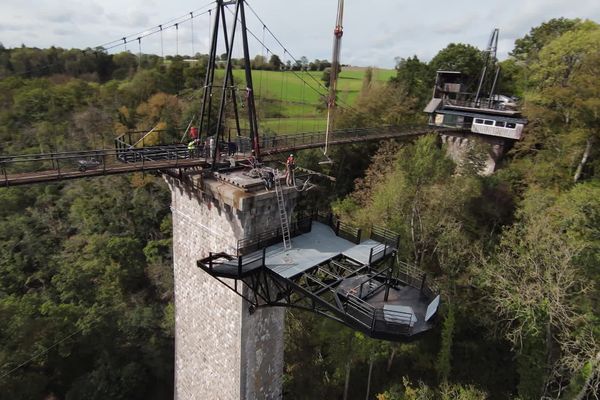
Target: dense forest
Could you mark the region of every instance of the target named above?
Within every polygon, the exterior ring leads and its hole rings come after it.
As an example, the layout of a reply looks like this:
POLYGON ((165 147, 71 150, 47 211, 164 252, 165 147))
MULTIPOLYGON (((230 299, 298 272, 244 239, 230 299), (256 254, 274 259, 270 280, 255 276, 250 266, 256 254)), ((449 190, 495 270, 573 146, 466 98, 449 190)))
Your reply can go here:
MULTIPOLYGON (((482 149, 474 146, 459 165, 450 160, 436 135, 424 136, 410 143, 386 142, 333 149, 334 164, 323 171, 339 178, 334 186, 312 194, 304 201, 330 206, 342 218, 362 226, 382 223, 402 235, 398 257, 435 275, 443 294, 439 328, 410 343, 379 342, 312 314, 287 311, 284 398, 289 399, 332 398, 394 400, 441 399, 598 399, 600 393, 600 175, 600 26, 596 22, 561 18, 542 23, 516 42, 510 57, 502 62, 501 93, 519 96, 529 122, 523 139, 513 145, 496 174, 481 177, 482 149)), ((173 325, 170 194, 159 176, 135 174, 0 190, 0 399, 160 399, 173 397, 173 325)), ((131 129, 147 130, 158 125, 171 130, 186 124, 199 106, 199 93, 206 71, 206 56, 189 63, 182 57, 161 58, 156 56, 59 49, 0 48, 0 155, 76 149, 110 147, 114 136, 131 129)), ((376 82, 367 70, 356 104, 335 116, 337 127, 426 122, 422 110, 430 95, 436 69, 457 70, 477 77, 485 60, 481 51, 470 45, 450 44, 427 63, 415 57, 398 59, 395 76, 387 83, 376 82)), ((322 68, 318 62, 290 67, 256 57, 257 68, 322 68)), ((299 163, 317 170, 318 154, 309 151, 299 156, 299 163)))

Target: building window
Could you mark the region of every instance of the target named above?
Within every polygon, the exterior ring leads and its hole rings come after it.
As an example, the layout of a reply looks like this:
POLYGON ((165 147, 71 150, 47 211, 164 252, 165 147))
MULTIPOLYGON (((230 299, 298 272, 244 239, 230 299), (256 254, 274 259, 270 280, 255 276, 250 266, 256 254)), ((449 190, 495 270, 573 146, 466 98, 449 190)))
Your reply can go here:
POLYGON ((478 124, 483 124, 483 119, 475 119, 475 123, 478 124))
POLYGON ((505 127, 505 122, 503 121, 496 121, 495 126, 498 127, 505 127))
POLYGON ((511 129, 515 129, 516 128, 516 124, 514 123, 512 123, 508 122, 507 124, 506 122, 506 127, 511 129))
POLYGON ((484 123, 486 125, 494 125, 494 121, 492 120, 485 120, 484 123))

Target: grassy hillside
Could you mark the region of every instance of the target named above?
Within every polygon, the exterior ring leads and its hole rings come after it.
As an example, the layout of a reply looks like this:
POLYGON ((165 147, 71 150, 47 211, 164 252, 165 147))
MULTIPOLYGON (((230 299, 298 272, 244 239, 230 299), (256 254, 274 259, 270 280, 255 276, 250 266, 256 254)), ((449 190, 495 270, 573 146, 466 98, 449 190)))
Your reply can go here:
MULTIPOLYGON (((277 71, 255 70, 253 74, 253 82, 256 94, 260 128, 264 131, 284 134, 302 131, 324 130, 326 123, 326 116, 324 108, 327 89, 321 79, 324 72, 314 71, 277 71), (318 105, 322 106, 319 111, 318 105)), ((356 67, 350 67, 342 70, 338 83, 338 101, 342 106, 354 104, 362 86, 366 68, 356 67)), ((395 75, 395 70, 375 69, 373 75, 374 81, 386 81, 395 75)), ((244 81, 244 70, 234 70, 234 78, 244 81)), ((242 99, 245 94, 239 93, 242 99)))

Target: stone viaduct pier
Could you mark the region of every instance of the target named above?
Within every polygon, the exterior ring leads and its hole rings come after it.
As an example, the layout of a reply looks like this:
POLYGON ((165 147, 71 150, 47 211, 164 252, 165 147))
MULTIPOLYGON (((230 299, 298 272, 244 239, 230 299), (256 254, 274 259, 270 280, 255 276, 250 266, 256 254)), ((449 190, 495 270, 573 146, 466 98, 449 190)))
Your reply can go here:
MULTIPOLYGON (((283 364, 284 309, 280 307, 260 308, 250 314, 248 303, 241 297, 198 267, 196 262, 211 252, 227 251, 235 255, 238 240, 251 237, 258 232, 276 228, 280 222, 274 191, 266 192, 262 184, 253 187, 242 180, 229 182, 198 174, 180 179, 164 176, 172 192, 173 249, 175 292, 175 398, 179 400, 196 399, 281 399, 283 364)), ((296 195, 295 190, 285 187, 288 213, 294 209, 296 195)))

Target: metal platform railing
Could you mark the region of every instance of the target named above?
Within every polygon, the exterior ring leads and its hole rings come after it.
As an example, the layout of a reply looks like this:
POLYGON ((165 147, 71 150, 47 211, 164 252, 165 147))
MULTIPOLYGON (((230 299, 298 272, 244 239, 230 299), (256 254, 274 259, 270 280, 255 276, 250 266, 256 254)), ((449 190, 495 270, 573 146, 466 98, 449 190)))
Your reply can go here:
POLYGON ((333 229, 337 236, 341 237, 353 243, 358 244, 360 243, 362 235, 362 229, 353 226, 353 225, 345 223, 340 220, 334 215, 330 212, 328 213, 320 211, 316 211, 311 214, 311 216, 314 220, 320 222, 329 226, 333 229))
POLYGON ((385 244, 391 247, 398 248, 399 244, 400 236, 395 232, 386 228, 381 227, 377 226, 371 226, 370 238, 377 241, 385 244))
POLYGON ((197 261, 197 265, 211 274, 212 276, 229 278, 240 279, 252 273, 265 265, 266 249, 263 249, 263 251, 250 254, 245 256, 233 257, 225 253, 209 253, 209 256, 197 261))
MULTIPOLYGON (((254 252, 278 243, 282 242, 282 234, 281 227, 263 232, 262 232, 252 237, 238 240, 237 245, 237 255, 240 256, 254 252)), ((290 223, 289 230, 290 238, 298 236, 311 231, 312 223, 312 219, 309 217, 304 217, 290 223)))

